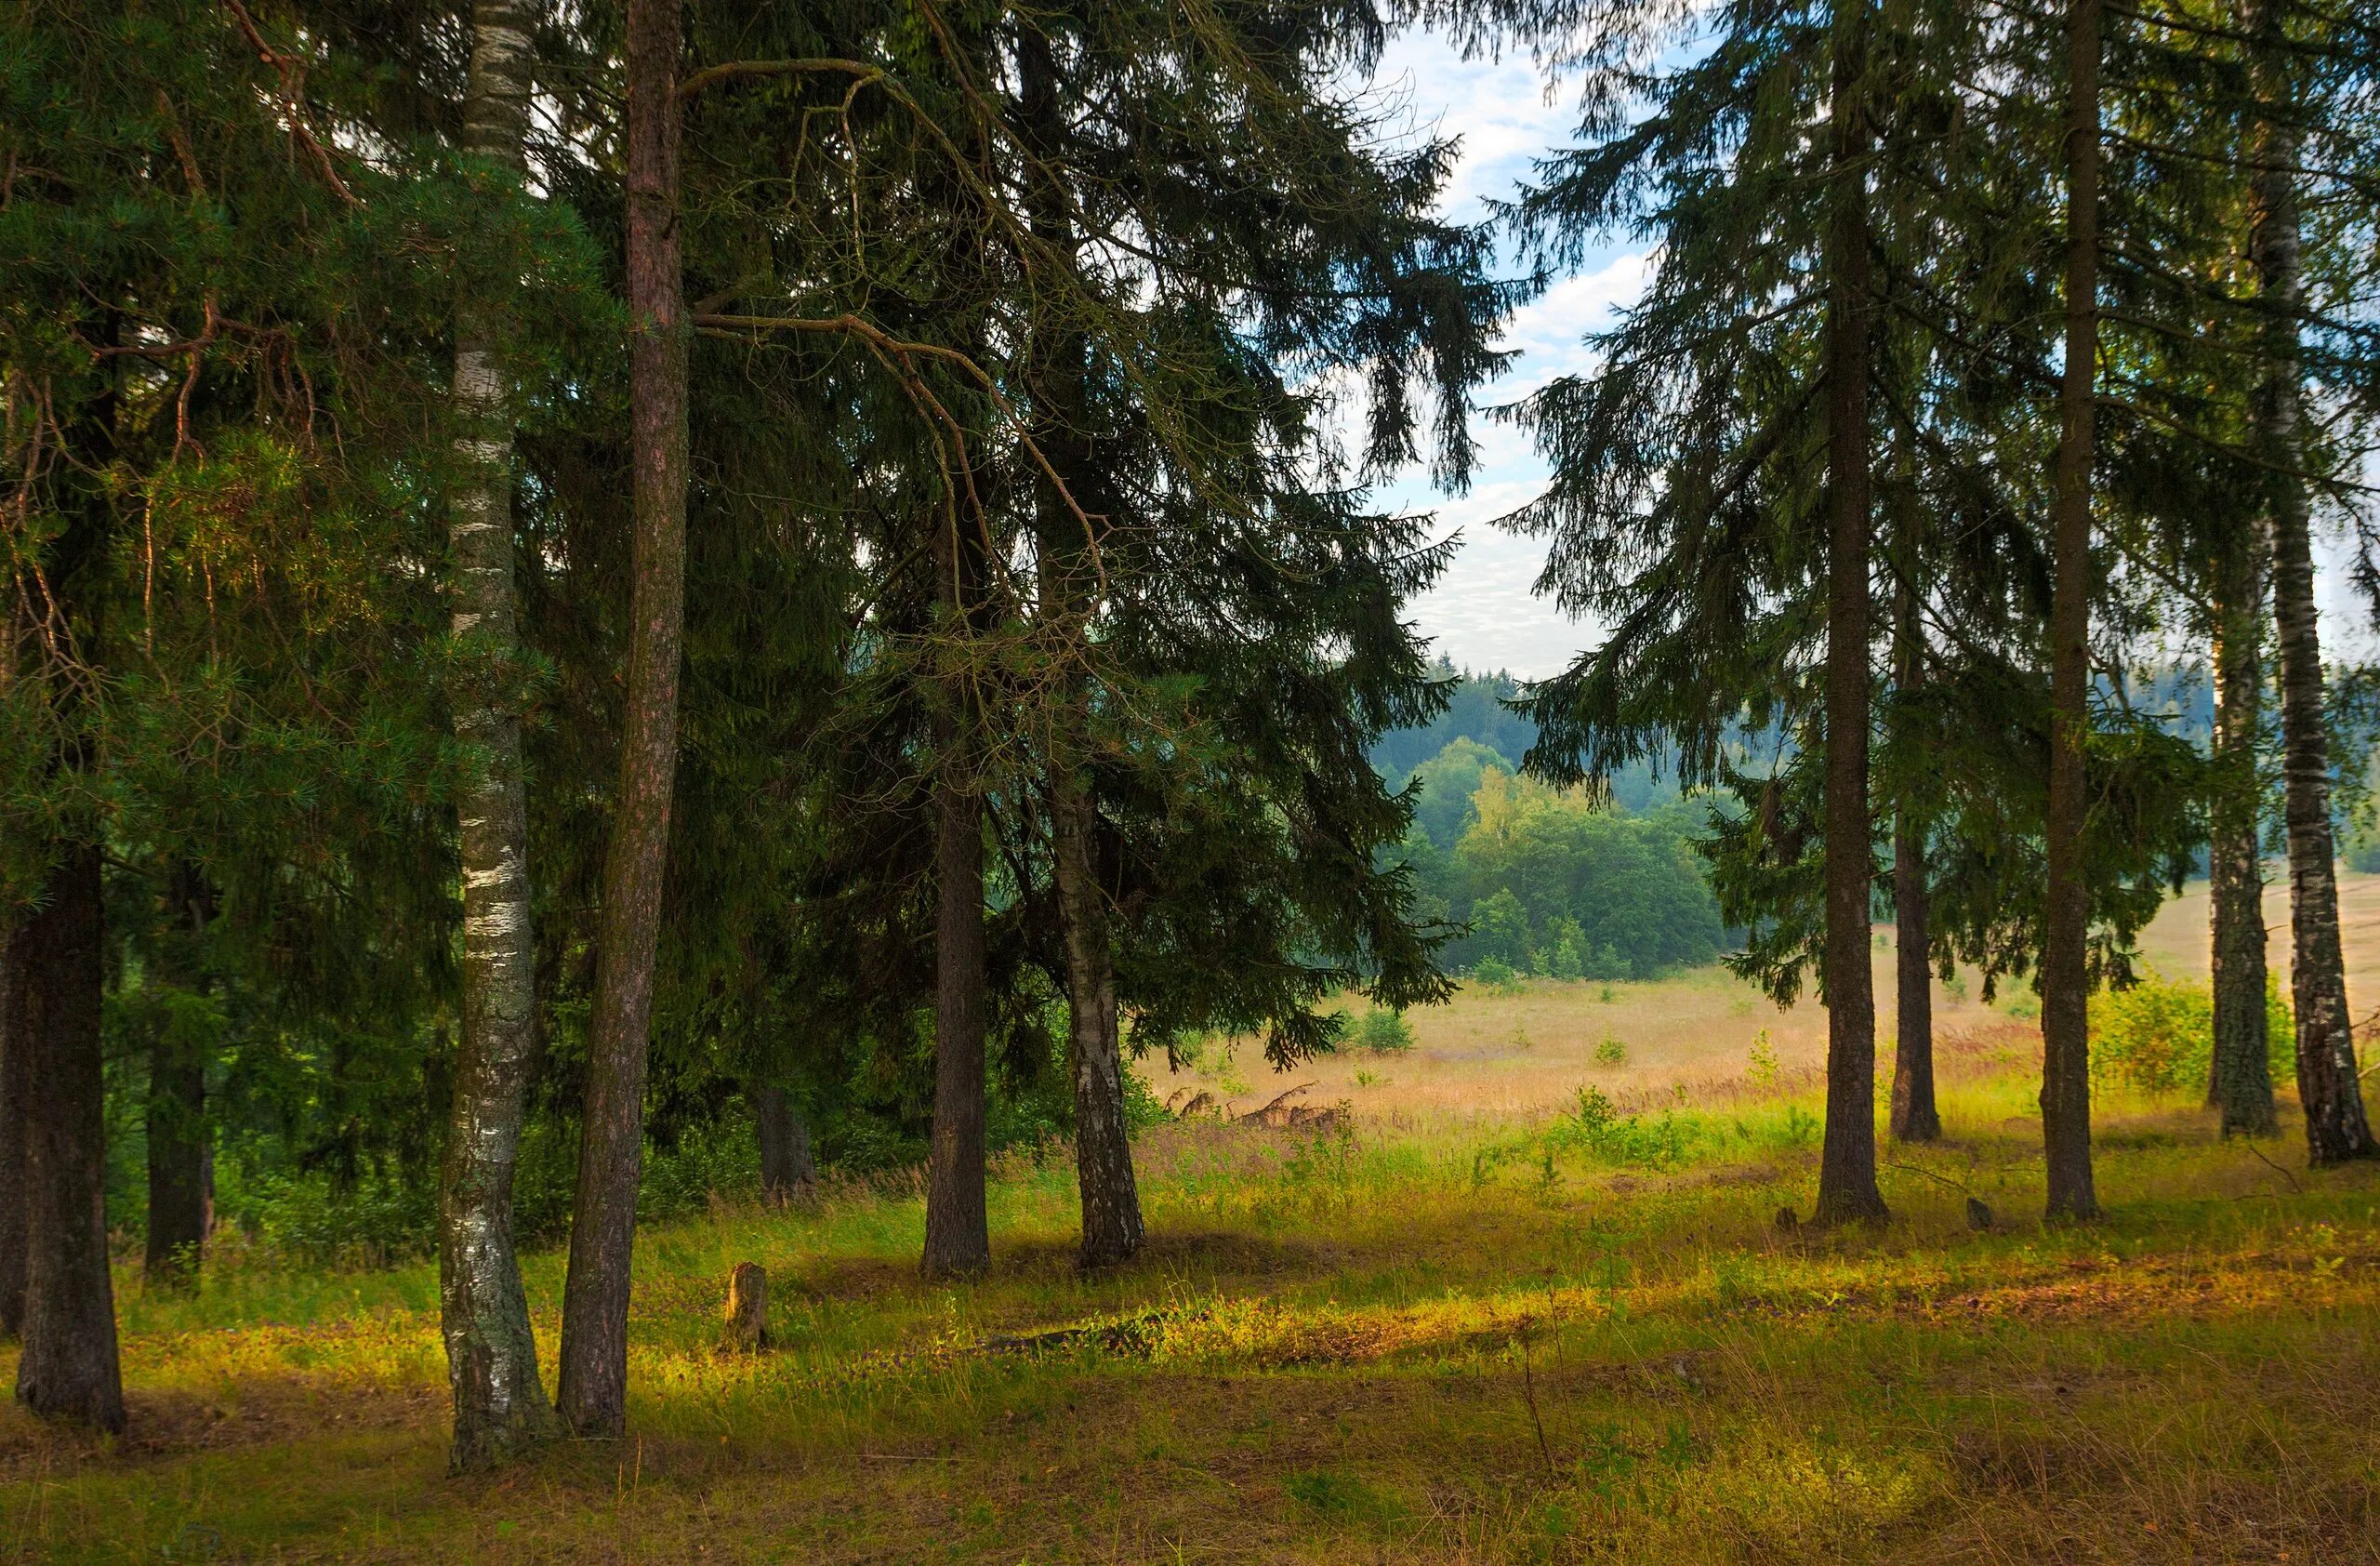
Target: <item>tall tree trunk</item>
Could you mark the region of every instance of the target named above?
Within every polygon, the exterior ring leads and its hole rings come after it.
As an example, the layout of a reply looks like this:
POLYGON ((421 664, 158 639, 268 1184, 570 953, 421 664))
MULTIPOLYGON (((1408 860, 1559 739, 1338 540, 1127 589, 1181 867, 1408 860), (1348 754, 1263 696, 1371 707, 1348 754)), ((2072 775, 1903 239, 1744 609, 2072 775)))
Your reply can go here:
POLYGON ((627 1329, 654 970, 676 767, 678 686, 681 656, 688 465, 688 352, 679 228, 679 120, 675 88, 681 45, 681 0, 629 0, 627 16, 628 98, 628 275, 634 521, 629 646, 619 777, 603 878, 596 987, 588 1028, 588 1066, 578 1182, 565 1292, 558 1402, 565 1425, 579 1436, 616 1436, 625 1429, 627 1329))
POLYGON ((2245 22, 2256 40, 2252 67, 2260 111, 2253 145, 2251 255, 2265 312, 2260 386, 2254 406, 2254 440, 2268 464, 2269 528, 2281 691, 2285 815, 2292 894, 2293 975, 2299 1091, 2306 1116, 2310 1162, 2320 1165, 2379 1154, 2360 1095, 2340 945, 2325 719, 2326 697, 2319 641, 2307 489, 2296 472, 2304 456, 2298 431, 2301 370, 2297 312, 2302 307, 2300 217, 2294 168, 2299 159, 2289 59, 2275 0, 2249 0, 2245 22))
MULTIPOLYGON (((205 1055, 167 1031, 152 1042, 145 1116, 148 1192, 144 1279, 148 1286, 172 1291, 192 1288, 209 1228, 207 1135, 205 1121, 205 1055)), ((167 900, 175 927, 160 954, 165 979, 192 992, 205 994, 211 987, 202 949, 214 913, 215 896, 198 865, 178 863, 168 879, 167 900)))
POLYGON ((1932 1029, 1928 877, 1923 825, 1905 811, 1897 817, 1895 842, 1896 951, 1897 962, 1897 1039, 1889 1127, 1893 1140, 1905 1143, 1935 1142, 1942 1136, 1936 1094, 1932 1029))
MULTIPOLYGON (((121 1432, 125 1420, 106 1228, 104 1069, 101 1032, 104 924, 101 847, 97 822, 84 817, 56 843, 40 905, 25 914, 13 947, 24 1116, 25 1272, 18 1400, 35 1413, 121 1432)), ((100 473, 116 455, 118 394, 112 379, 71 425, 68 438, 80 458, 60 499, 68 524, 48 550, 47 586, 91 677, 103 659, 104 599, 96 574, 104 569, 113 520, 110 496, 83 475, 100 473)), ((65 737, 50 760, 60 778, 86 772, 93 763, 96 722, 84 679, 61 680, 52 710, 65 737)), ((123 340, 124 314, 112 307, 103 313, 102 340, 112 346, 123 340)))
MULTIPOLYGON (((1897 1142, 1918 1143, 1939 1140, 1941 1129, 1936 1096, 1932 1019, 1928 868, 1925 854, 1926 829, 1923 815, 1905 798, 1897 808, 1894 848, 1897 980, 1896 1059, 1889 1114, 1889 1133, 1897 1142)), ((1897 683, 1902 692, 1912 691, 1924 677, 1924 646, 1914 594, 1904 587, 1897 617, 1897 683)))
POLYGON ((1825 919, 1823 964, 1829 1022, 1827 1110, 1815 1218, 1820 1225, 1884 1216, 1885 1210, 1875 1178, 1874 1014, 1871 909, 1872 834, 1869 798, 1871 458, 1869 405, 1871 350, 1871 232, 1865 183, 1871 135, 1867 102, 1867 11, 1864 1, 1843 8, 1834 41, 1832 98, 1834 206, 1829 233, 1826 345, 1829 400, 1829 602, 1825 695, 1825 919))
POLYGON ((816 1193, 816 1173, 809 1129, 783 1086, 772 1082, 752 1086, 747 1092, 755 1120, 763 1198, 774 1205, 807 1201, 816 1193))
MULTIPOLYGON (((511 404, 502 346, 509 324, 500 299, 469 294, 459 302, 455 388, 459 476, 449 526, 454 577, 453 632, 472 656, 461 663, 452 694, 456 728, 469 759, 456 798, 464 901, 462 1021, 441 1182, 441 1315, 454 1406, 450 1465, 459 1472, 497 1465, 553 1433, 513 1238, 513 1186, 534 1041, 535 962, 519 701, 520 664, 513 561, 511 404)), ((465 150, 516 180, 524 174, 534 0, 476 0, 465 113, 465 150)))
POLYGON ((2258 773, 2263 675, 2259 631, 2263 594, 2259 551, 2251 538, 2241 537, 2222 544, 2213 570, 2216 700, 2214 747, 2216 778, 2209 842, 2213 1006, 2213 1043, 2208 1102, 2220 1110, 2223 1135, 2263 1135, 2276 1131, 2278 1121, 2268 1058, 2268 949, 2260 836, 2262 800, 2258 773))
POLYGON ((2098 225, 2100 0, 2071 0, 2069 7, 2069 96, 2066 142, 2069 213, 2065 345, 2056 477, 2051 624, 2051 701, 2046 825, 2047 887, 2044 946, 2041 962, 2044 1065, 2041 1096, 2047 1177, 2046 1212, 2051 1218, 2090 1219, 2098 1214, 2092 1164, 2087 1017, 2088 896, 2082 863, 2086 802, 2085 749, 2088 732, 2088 604, 2091 588, 2092 467, 2094 453, 2098 225))
POLYGON ((22 929, 11 929, 0 937, 0 1339, 18 1339, 23 1324, 28 1192, 26 1187, 26 1063, 31 1050, 23 1012, 24 993, 19 980, 24 965, 17 954, 22 929))
POLYGON ((15 949, 25 988, 21 1016, 30 1051, 26 1084, 26 1304, 16 1397, 35 1414, 76 1420, 108 1431, 121 1431, 125 1423, 104 1209, 104 1097, 101 1034, 102 958, 101 852, 95 842, 66 843, 47 879, 44 903, 28 916, 15 949))
POLYGON ((982 802, 955 763, 948 763, 937 785, 935 1081, 922 1270, 929 1279, 979 1275, 990 1263, 985 1184, 986 1140, 985 1113, 986 945, 984 909, 982 802))
POLYGON ((147 1143, 148 1203, 144 1277, 151 1288, 180 1292, 193 1287, 206 1232, 205 1176, 205 1061, 178 1041, 163 1037, 152 1043, 145 1118, 147 1143))
POLYGON ((1082 1224, 1081 1260, 1086 1267, 1112 1265, 1128 1259, 1141 1249, 1144 1235, 1125 1116, 1112 942, 1104 898, 1097 875, 1095 808, 1082 776, 1078 773, 1053 779, 1054 855, 1065 942, 1075 1091, 1077 1162, 1082 1224))
MULTIPOLYGON (((1097 811, 1090 782, 1091 696, 1088 679, 1078 673, 1062 694, 1049 757, 1053 864, 1064 947, 1074 1087, 1082 1261, 1088 1267, 1113 1265, 1135 1255, 1145 1239, 1125 1114, 1112 926, 1098 870, 1097 811)), ((1044 609, 1089 650, 1091 524, 1076 513, 1092 465, 1084 432, 1086 346, 1081 333, 1065 321, 1043 321, 1036 335, 1034 436, 1051 470, 1075 492, 1073 505, 1048 473, 1037 473, 1036 527, 1044 609)), ((1051 41, 1028 27, 1018 43, 1021 98, 1028 140, 1039 163, 1028 198, 1032 229, 1056 264, 1073 269, 1078 244, 1065 193, 1057 184, 1064 161, 1058 75, 1051 41)))

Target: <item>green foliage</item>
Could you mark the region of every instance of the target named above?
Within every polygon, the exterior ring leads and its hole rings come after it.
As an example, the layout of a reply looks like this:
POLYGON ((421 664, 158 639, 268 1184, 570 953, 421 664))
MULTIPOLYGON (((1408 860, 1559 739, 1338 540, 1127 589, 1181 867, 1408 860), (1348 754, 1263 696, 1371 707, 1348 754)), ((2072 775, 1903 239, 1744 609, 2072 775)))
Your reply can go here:
POLYGON ((1472 966, 1472 975, 1477 983, 1492 991, 1509 993, 1521 988, 1521 975, 1513 965, 1497 957, 1490 956, 1482 959, 1472 966))
POLYGON ((1628 1051, 1626 1044, 1616 1037, 1607 1036, 1596 1045, 1593 1056, 1598 1064, 1616 1067, 1624 1064, 1627 1058, 1628 1051))
POLYGON ((1375 1007, 1362 1015, 1349 1037, 1355 1047, 1372 1055, 1402 1054, 1412 1050, 1415 1041, 1411 1027, 1401 1013, 1383 1007, 1375 1007))
POLYGON ((1766 1088, 1774 1085, 1778 1075, 1779 1064, 1767 1029, 1764 1028, 1756 1035, 1748 1052, 1747 1078, 1755 1087, 1766 1088))
MULTIPOLYGON (((1694 844, 1702 813, 1684 803, 1639 816, 1595 804, 1582 792, 1557 790, 1486 763, 1470 796, 1471 821, 1450 851, 1440 855, 1433 843, 1408 841, 1407 860, 1421 887, 1469 930, 1447 948, 1448 961, 1474 968, 1487 959, 1553 978, 1600 980, 1649 976, 1671 968, 1708 962, 1718 954, 1724 932, 1694 844)), ((1463 753, 1441 758, 1454 770, 1477 759, 1463 753)))
POLYGON ((1649 1121, 1637 1114, 1621 1115, 1610 1098, 1598 1088, 1591 1085, 1578 1089, 1576 1108, 1556 1121, 1544 1136, 1547 1147, 1612 1164, 1669 1168, 1684 1161, 1703 1132, 1699 1121, 1666 1109, 1649 1121))
MULTIPOLYGON (((2210 1079, 2213 1055, 2213 997, 2207 984, 2193 980, 2167 980, 2152 975, 2126 988, 2104 991, 2092 997, 2090 1012, 2093 1073, 2096 1079, 2150 1092, 2203 1094, 2210 1079)), ((2294 1017, 2276 975, 2267 974, 2268 1055, 2273 1082, 2285 1082, 2294 1079, 2294 1017)))
POLYGON ((1488 746, 1467 737, 1457 737, 1412 771, 1408 785, 1417 792, 1413 823, 1433 846, 1442 850, 1453 849, 1476 818, 1474 797, 1488 769, 1510 770, 1514 762, 1488 746))

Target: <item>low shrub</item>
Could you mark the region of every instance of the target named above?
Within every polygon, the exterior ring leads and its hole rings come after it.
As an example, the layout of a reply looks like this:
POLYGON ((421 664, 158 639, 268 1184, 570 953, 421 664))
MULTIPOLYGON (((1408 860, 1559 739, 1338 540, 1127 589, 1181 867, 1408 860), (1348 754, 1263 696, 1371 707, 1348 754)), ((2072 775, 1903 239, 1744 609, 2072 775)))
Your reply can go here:
POLYGON ((1509 992, 1519 988, 1519 974, 1511 964, 1498 957, 1482 958, 1472 969, 1472 977, 1481 986, 1496 992, 1509 992))
MULTIPOLYGON (((2210 986, 2196 980, 2166 980, 2153 975, 2126 989, 2096 994, 2091 1002, 2092 1063, 2095 1079, 2155 1093, 2202 1092, 2210 1077, 2213 1047, 2213 1010, 2210 986)), ((2276 1084, 2291 1081, 2294 1070, 2294 1018, 2279 989, 2277 975, 2267 975, 2268 1057, 2276 1084)))
POLYGON ((1610 1098, 1593 1085, 1579 1089, 1577 1109, 1558 1119, 1543 1136, 1548 1148, 1576 1152, 1608 1163, 1663 1168, 1685 1161, 1700 1128, 1690 1117, 1681 1117, 1667 1109, 1650 1121, 1636 1114, 1621 1115, 1610 1098))
POLYGON ((1375 1007, 1358 1019, 1352 1029, 1351 1040, 1356 1047, 1374 1055, 1405 1053, 1412 1049, 1415 1042, 1411 1028, 1401 1013, 1383 1007, 1375 1007))

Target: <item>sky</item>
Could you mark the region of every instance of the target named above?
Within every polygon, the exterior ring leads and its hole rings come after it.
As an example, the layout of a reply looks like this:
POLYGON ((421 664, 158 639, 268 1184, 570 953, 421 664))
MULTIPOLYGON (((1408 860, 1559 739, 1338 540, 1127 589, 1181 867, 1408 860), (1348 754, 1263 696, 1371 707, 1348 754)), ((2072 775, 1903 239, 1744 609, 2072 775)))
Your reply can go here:
MULTIPOLYGON (((1461 545, 1440 585, 1414 604, 1414 620, 1457 665, 1536 679, 1556 673, 1594 640, 1594 627, 1571 620, 1531 591, 1543 563, 1544 544, 1498 529, 1491 521, 1533 498, 1547 471, 1525 435, 1488 417, 1475 422, 1482 458, 1471 490, 1460 497, 1440 495, 1418 473, 1387 487, 1382 497, 1389 504, 1435 515, 1438 537, 1458 537, 1461 545)), ((1403 98, 1418 128, 1460 138, 1461 161, 1446 192, 1444 209, 1452 219, 1476 219, 1488 200, 1509 196, 1531 173, 1533 159, 1573 141, 1578 108, 1575 84, 1549 95, 1546 80, 1527 58, 1469 61, 1434 34, 1416 31, 1392 41, 1374 77, 1376 89, 1403 98)), ((1481 393, 1483 408, 1513 402, 1556 377, 1592 367, 1580 339, 1639 295, 1649 261, 1642 245, 1611 244, 1588 253, 1581 267, 1515 313, 1501 344, 1519 352, 1510 370, 1481 393)), ((2317 539, 2325 656, 2380 657, 2370 616, 2348 597, 2338 541, 2317 539)))
MULTIPOLYGON (((1491 520, 1530 500, 1541 487, 1547 471, 1525 435, 1490 418, 1476 422, 1482 458, 1471 490, 1455 498, 1438 494, 1420 476, 1405 480, 1387 490, 1389 503, 1435 514, 1439 537, 1458 536, 1461 543, 1441 584, 1415 604, 1415 619, 1453 661, 1480 670, 1501 669, 1526 678, 1551 675, 1567 665, 1592 633, 1531 591, 1543 561, 1544 545, 1495 528, 1491 520)), ((1482 216, 1485 201, 1508 196, 1530 174, 1533 160, 1569 142, 1576 127, 1575 90, 1549 99, 1545 80, 1527 58, 1467 61, 1436 35, 1415 31, 1391 43, 1375 75, 1377 88, 1404 96, 1419 126, 1461 139, 1461 160, 1445 196, 1447 215, 1467 220, 1482 216)), ((1515 313, 1501 344, 1519 352, 1512 367, 1482 393, 1483 406, 1513 402, 1559 375, 1587 367, 1581 338, 1640 292, 1644 254, 1613 245, 1590 255, 1583 268, 1515 313)))

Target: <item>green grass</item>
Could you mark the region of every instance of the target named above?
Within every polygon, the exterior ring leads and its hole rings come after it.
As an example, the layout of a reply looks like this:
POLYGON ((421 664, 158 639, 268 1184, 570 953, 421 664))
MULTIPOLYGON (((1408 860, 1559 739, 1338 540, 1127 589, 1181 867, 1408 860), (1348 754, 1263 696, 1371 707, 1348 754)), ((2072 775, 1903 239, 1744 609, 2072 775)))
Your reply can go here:
MULTIPOLYGON (((1747 1082, 1689 1101, 1593 1097, 1541 1121, 1373 1125, 1318 1138, 1218 1124, 1162 1128, 1140 1148, 1152 1245, 1131 1267, 1085 1278, 1072 1267, 1073 1174, 1063 1161, 1012 1161, 993 1192, 996 1272, 972 1287, 926 1286, 913 1272, 922 1220, 913 1183, 844 1188, 812 1214, 732 1209, 652 1229, 640 1241, 628 1442, 568 1447, 496 1479, 447 1479, 433 1273, 422 1267, 328 1276, 224 1253, 195 1300, 155 1299, 119 1279, 133 1435, 104 1450, 0 1416, 0 1551, 26 1559, 1298 1561, 2366 1560, 2380 1553, 2380 1170, 2307 1173, 2294 1144, 2222 1145, 2186 1102, 2109 1095, 2099 1102, 2104 1224, 2044 1231, 2030 1082, 2002 1057, 1955 1067, 1943 1148, 1886 1150, 1891 1224, 1824 1236, 1778 1228, 1778 1208, 1810 1204, 1817 1104, 1747 1082), (710 1350, 727 1271, 741 1259, 770 1268, 775 1353, 725 1360, 710 1350), (1132 1325, 1034 1355, 985 1352, 986 1338, 1108 1320, 1132 1325), (1993 1233, 1966 1228, 1968 1192, 2001 1215, 1993 1233)), ((551 1354, 562 1258, 529 1265, 542 1345, 551 1354)))

